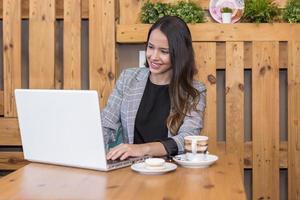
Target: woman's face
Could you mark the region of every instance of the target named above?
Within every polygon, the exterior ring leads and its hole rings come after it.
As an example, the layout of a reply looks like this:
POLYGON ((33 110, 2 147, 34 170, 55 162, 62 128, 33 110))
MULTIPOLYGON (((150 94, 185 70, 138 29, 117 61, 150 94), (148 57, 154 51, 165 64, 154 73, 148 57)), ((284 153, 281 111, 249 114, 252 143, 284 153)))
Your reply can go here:
POLYGON ((159 29, 156 29, 151 32, 147 46, 146 54, 146 58, 148 63, 151 74, 156 75, 161 75, 165 74, 169 76, 171 67, 170 54, 169 50, 169 46, 167 38, 159 29))

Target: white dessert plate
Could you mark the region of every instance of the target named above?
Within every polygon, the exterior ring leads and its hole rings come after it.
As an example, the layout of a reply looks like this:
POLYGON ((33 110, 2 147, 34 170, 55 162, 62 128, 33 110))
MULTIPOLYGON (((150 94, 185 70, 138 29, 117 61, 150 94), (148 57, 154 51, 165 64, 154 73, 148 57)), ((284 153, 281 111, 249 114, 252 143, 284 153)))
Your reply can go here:
POLYGON ((152 175, 157 175, 169 172, 174 170, 178 167, 177 166, 176 164, 166 162, 164 165, 164 168, 160 169, 149 169, 147 168, 145 163, 143 162, 139 163, 136 163, 132 165, 131 164, 131 169, 135 171, 143 174, 152 175))
POLYGON ((191 168, 204 168, 208 167, 214 163, 218 160, 218 156, 210 154, 205 154, 201 160, 194 161, 190 161, 186 158, 186 154, 182 154, 174 157, 173 158, 174 161, 184 167, 191 168))

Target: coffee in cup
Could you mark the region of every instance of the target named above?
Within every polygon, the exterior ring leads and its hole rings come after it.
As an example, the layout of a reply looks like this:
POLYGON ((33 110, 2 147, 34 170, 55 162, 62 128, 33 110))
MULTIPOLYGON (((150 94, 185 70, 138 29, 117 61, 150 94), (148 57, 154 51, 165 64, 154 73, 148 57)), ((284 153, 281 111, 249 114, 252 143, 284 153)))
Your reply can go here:
POLYGON ((186 136, 184 139, 184 147, 186 155, 188 160, 193 161, 201 159, 207 152, 208 146, 208 137, 206 136, 195 135, 193 136, 186 136))

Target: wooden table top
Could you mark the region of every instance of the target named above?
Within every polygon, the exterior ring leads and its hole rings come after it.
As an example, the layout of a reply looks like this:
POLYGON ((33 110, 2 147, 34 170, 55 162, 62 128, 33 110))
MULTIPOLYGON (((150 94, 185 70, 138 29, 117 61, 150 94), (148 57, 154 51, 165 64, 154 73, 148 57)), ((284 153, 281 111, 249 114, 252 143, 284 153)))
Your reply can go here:
POLYGON ((243 181, 237 159, 234 155, 219 155, 219 160, 213 165, 208 168, 197 169, 185 168, 179 166, 175 171, 161 175, 143 175, 133 171, 128 167, 108 172, 104 172, 44 164, 32 163, 0 179, 0 200, 17 199, 36 199, 40 200, 45 199, 78 199, 82 200, 89 199, 154 199, 201 199, 210 200, 232 199, 237 200, 246 198, 243 181))

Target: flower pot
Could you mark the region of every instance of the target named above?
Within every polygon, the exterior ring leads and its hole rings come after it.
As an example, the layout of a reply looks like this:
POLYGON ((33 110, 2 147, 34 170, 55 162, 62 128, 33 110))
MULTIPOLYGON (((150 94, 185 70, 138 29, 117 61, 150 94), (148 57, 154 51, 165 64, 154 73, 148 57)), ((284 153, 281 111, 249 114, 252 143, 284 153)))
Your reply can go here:
POLYGON ((232 13, 222 13, 222 23, 231 23, 232 13))

